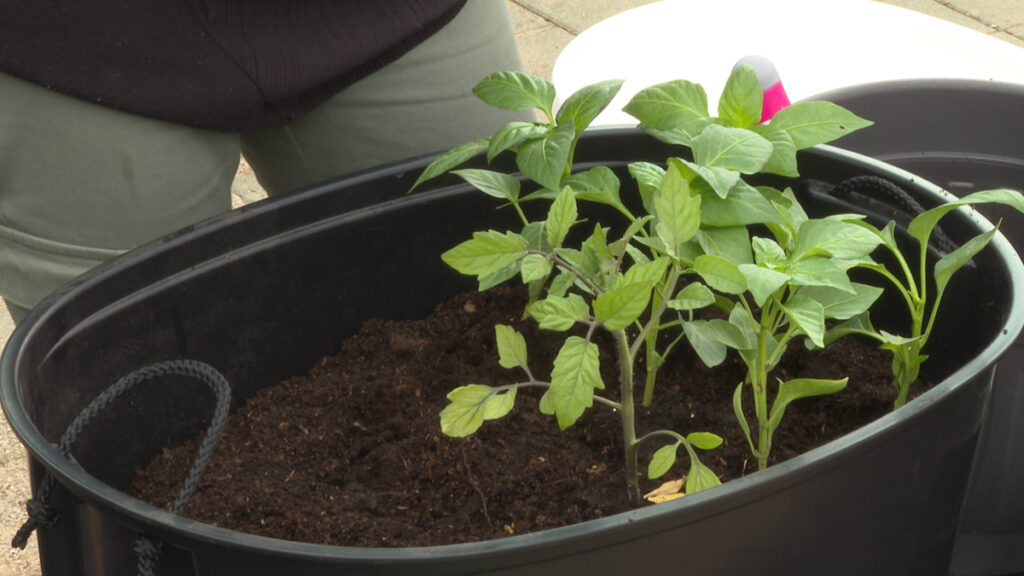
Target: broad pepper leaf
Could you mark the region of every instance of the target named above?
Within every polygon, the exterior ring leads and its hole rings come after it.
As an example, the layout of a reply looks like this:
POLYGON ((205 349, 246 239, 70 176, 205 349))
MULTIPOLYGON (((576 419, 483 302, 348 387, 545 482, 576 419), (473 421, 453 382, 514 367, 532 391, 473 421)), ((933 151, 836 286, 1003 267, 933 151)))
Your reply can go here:
POLYGON ((831 394, 838 392, 845 388, 848 381, 846 378, 839 380, 805 379, 796 379, 780 383, 778 392, 770 410, 768 425, 769 431, 775 431, 779 425, 789 404, 798 399, 831 394))
POLYGON ((719 256, 711 255, 700 255, 694 261, 694 270, 699 274, 706 284, 713 289, 723 293, 737 295, 744 293, 748 289, 745 277, 738 267, 731 262, 719 256))
POLYGON ((726 345, 712 337, 709 330, 706 330, 706 320, 694 320, 683 324, 684 333, 689 343, 707 367, 716 367, 725 360, 727 353, 726 345))
POLYGON ((816 301, 800 294, 796 294, 781 305, 788 319, 795 325, 818 347, 824 347, 823 339, 825 331, 825 315, 823 306, 816 301))
POLYGON ((758 306, 763 306, 770 297, 789 282, 790 276, 782 272, 754 264, 742 264, 738 266, 746 279, 748 288, 758 306))
POLYGON ((513 201, 518 200, 521 187, 520 182, 510 175, 489 170, 477 169, 463 169, 452 172, 482 192, 490 196, 504 200, 513 201))
POLYGON ((701 198, 691 194, 689 186, 674 164, 670 164, 660 187, 654 197, 654 213, 657 218, 656 231, 659 238, 664 242, 669 254, 673 256, 678 255, 680 246, 693 238, 699 228, 701 214, 700 210, 701 198))
POLYGON ((746 174, 758 173, 771 156, 773 149, 771 142, 751 130, 739 128, 732 128, 711 124, 692 140, 692 150, 695 162, 702 166, 724 168, 746 174))
POLYGON ((566 99, 559 109, 556 120, 558 126, 568 122, 572 123, 577 134, 581 134, 590 124, 608 105, 619 91, 624 81, 620 80, 608 80, 583 87, 566 99))
POLYGON ((479 82, 473 89, 473 94, 489 105, 497 108, 509 110, 528 110, 534 108, 541 109, 549 118, 553 117, 552 108, 555 95, 555 88, 553 84, 546 80, 520 72, 512 71, 503 71, 491 74, 479 82))
POLYGON ((421 184, 443 174, 473 158, 488 148, 489 139, 482 138, 468 142, 450 150, 432 161, 424 170, 410 188, 410 192, 421 184))
POLYGON ((809 101, 797 103, 782 109, 773 116, 770 125, 787 132, 798 150, 835 140, 847 134, 874 124, 833 103, 822 101, 809 101))
POLYGON ((517 167, 522 173, 548 190, 555 191, 561 190, 561 180, 566 171, 575 134, 571 125, 561 126, 553 132, 541 138, 527 141, 520 146, 516 159, 517 167))
POLYGON ((675 80, 646 88, 637 93, 622 110, 633 116, 645 127, 657 130, 681 130, 690 135, 696 134, 710 122, 707 96, 702 86, 685 80, 675 80))
POLYGON ((760 122, 763 99, 763 92, 756 73, 750 64, 745 64, 734 69, 728 79, 719 101, 718 106, 719 117, 725 119, 731 126, 739 128, 751 128, 760 122))
POLYGON ((832 287, 809 286, 801 288, 799 293, 816 301, 822 305, 826 318, 841 320, 847 320, 867 312, 884 291, 882 288, 859 283, 850 283, 854 293, 832 287))
POLYGON ((508 123, 498 130, 490 139, 487 149, 487 162, 491 161, 500 153, 524 141, 536 139, 545 136, 552 129, 549 125, 533 122, 516 121, 508 123))

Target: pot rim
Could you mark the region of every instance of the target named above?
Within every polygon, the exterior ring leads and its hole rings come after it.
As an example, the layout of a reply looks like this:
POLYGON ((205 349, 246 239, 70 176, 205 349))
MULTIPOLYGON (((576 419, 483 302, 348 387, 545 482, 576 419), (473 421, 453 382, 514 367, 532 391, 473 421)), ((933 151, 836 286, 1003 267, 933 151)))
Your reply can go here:
MULTIPOLYGON (((492 556, 496 553, 515 554, 524 547, 563 555, 597 547, 603 542, 621 541, 667 530, 662 517, 685 513, 690 523, 810 480, 838 464, 883 444, 889 431, 898 432, 914 415, 924 411, 964 383, 967 378, 995 361, 1010 347, 1024 327, 1024 265, 1003 233, 997 233, 990 243, 1011 280, 1013 293, 1001 332, 976 355, 935 386, 901 408, 831 442, 762 471, 730 481, 717 488, 658 505, 645 507, 582 523, 499 539, 471 543, 399 548, 365 548, 296 542, 239 532, 202 523, 159 509, 116 490, 65 459, 57 448, 47 441, 29 418, 14 384, 19 360, 18 352, 35 332, 38 324, 58 312, 62 298, 101 282, 110 271, 130 264, 162 245, 159 241, 132 251, 113 262, 101 266, 62 289, 32 312, 14 332, 0 360, 0 403, 16 435, 28 449, 31 457, 41 463, 57 480, 85 502, 109 507, 130 528, 190 549, 196 541, 298 558, 304 557, 327 562, 348 559, 354 561, 387 564, 492 556), (628 534, 620 529, 629 524, 628 534)), ((928 181, 889 164, 832 146, 818 145, 808 152, 838 158, 876 170, 882 168, 898 180, 918 185, 926 192, 948 200, 957 198, 928 181)), ((421 194, 389 201, 328 218, 357 218, 368 210, 380 210, 392 204, 430 196, 421 194)), ((991 222, 967 206, 956 211, 981 226, 991 226, 991 222)), ((205 227, 197 227, 193 232, 172 236, 177 243, 204 233, 205 227)), ((618 133, 625 129, 612 127, 595 129, 594 133, 618 133)), ((391 172, 406 171, 419 160, 394 167, 391 172)), ((449 188, 435 194, 453 194, 458 191, 449 188)), ((272 199, 266 206, 277 206, 272 199)))

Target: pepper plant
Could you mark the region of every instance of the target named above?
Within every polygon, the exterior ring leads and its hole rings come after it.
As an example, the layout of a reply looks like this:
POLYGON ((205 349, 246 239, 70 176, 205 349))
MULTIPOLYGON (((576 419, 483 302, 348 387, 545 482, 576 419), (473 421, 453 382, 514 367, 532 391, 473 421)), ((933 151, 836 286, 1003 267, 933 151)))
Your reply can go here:
POLYGON ((481 291, 517 277, 530 288, 526 313, 544 329, 567 333, 547 381, 536 378, 528 362, 525 339, 508 325, 495 328, 500 365, 523 372, 525 379, 506 385, 471 384, 454 389, 441 416, 442 431, 451 436, 472 435, 484 422, 508 414, 521 387, 542 387, 540 411, 554 416, 562 430, 573 425, 595 402, 615 408, 621 417, 627 486, 632 498, 639 499, 639 445, 664 439, 648 466, 648 477, 656 478, 673 467, 679 447, 685 449, 691 463, 685 490, 691 493, 720 483, 714 473, 700 462, 696 449, 713 449, 722 439, 713 433, 660 430, 638 438, 634 398, 640 364, 644 371, 643 403, 653 402, 657 373, 671 349, 685 341, 708 366, 718 365, 733 349, 747 366, 747 377, 735 389, 732 407, 761 469, 768 465, 772 437, 789 405, 797 399, 838 392, 847 381, 806 378, 771 383, 770 374, 794 339, 801 338, 818 348, 847 332, 872 332, 866 313, 883 290, 851 281, 847 272, 857 266, 883 270, 869 256, 880 245, 890 246, 888 229, 876 230, 855 213, 810 219, 792 191, 748 184, 745 178, 760 172, 797 177, 797 150, 832 140, 871 123, 827 101, 800 103, 780 111, 768 124, 760 124, 762 90, 752 69, 743 65, 732 72, 720 99, 717 118, 710 115, 703 87, 681 80, 653 86, 636 94, 625 108, 652 137, 690 149, 659 164, 639 162, 627 166, 638 200, 622 202, 620 178, 605 165, 573 173, 573 157, 581 134, 620 90, 621 80, 589 85, 569 97, 555 112, 553 85, 541 79, 514 72, 493 73, 473 89, 487 104, 505 109, 541 111, 542 121, 509 123, 490 137, 472 141, 437 158, 413 186, 450 171, 515 210, 522 224, 518 230, 485 230, 443 254, 443 260, 461 273, 477 277, 481 291), (510 152, 524 181, 511 174, 478 168, 457 168, 484 152, 488 161, 510 152), (580 219, 580 203, 609 205, 622 218, 593 224, 580 219), (605 396, 599 365, 613 358, 617 363, 617 399, 605 396), (610 350, 600 350, 596 333, 609 334, 610 350), (744 403, 744 387, 751 389, 752 411, 744 403), (756 434, 746 414, 754 413, 756 434), (827 322, 843 328, 827 330, 827 322))
POLYGON ((1024 213, 1024 197, 1019 192, 1006 189, 995 189, 977 192, 925 211, 913 218, 906 230, 918 244, 917 267, 912 267, 896 242, 895 225, 892 221, 880 229, 865 221, 856 222, 866 231, 873 235, 897 263, 895 272, 869 258, 862 259, 857 265, 875 272, 888 280, 906 304, 910 320, 910 334, 903 336, 874 328, 867 313, 861 313, 834 327, 825 337, 825 341, 832 341, 847 334, 856 333, 876 339, 882 347, 892 353, 893 386, 897 390, 893 408, 898 408, 906 402, 911 385, 918 380, 921 366, 928 356, 922 353, 928 341, 947 287, 954 274, 990 243, 998 229, 998 225, 978 234, 936 261, 928 275, 928 252, 929 240, 944 216, 958 207, 992 203, 1010 206, 1024 213), (929 295, 929 286, 934 285, 934 295, 929 295))

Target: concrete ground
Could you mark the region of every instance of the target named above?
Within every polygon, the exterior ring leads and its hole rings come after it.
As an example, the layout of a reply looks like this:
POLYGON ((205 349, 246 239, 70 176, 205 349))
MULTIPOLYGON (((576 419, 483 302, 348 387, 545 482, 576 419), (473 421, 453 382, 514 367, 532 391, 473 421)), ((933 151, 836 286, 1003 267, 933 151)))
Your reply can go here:
MULTIPOLYGON (((564 46, 583 30, 604 19, 634 7, 650 3, 654 0, 508 0, 526 70, 533 74, 550 79, 554 61, 564 46)), ((34 538, 25 552, 9 548, 7 544, 24 519, 24 501, 30 496, 25 452, 4 421, 0 426, 0 576, 37 576, 40 572, 34 538)), ((944 19, 1024 48, 1024 3, 1017 0, 885 0, 888 3, 944 19)), ((236 205, 257 200, 265 196, 244 161, 240 166, 233 190, 236 205)), ((0 300, 0 350, 5 346, 13 326, 0 300)))

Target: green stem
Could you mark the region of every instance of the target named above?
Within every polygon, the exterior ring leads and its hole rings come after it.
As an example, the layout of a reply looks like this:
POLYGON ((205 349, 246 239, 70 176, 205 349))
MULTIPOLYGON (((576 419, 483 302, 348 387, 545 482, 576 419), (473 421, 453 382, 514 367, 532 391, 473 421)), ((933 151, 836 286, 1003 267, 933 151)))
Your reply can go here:
POLYGON ((630 500, 635 503, 641 502, 641 497, 639 485, 639 473, 637 439, 635 423, 634 388, 632 359, 625 331, 620 330, 614 332, 619 354, 619 360, 621 395, 620 401, 627 488, 630 500))
POLYGON ((757 453, 758 465, 761 470, 766 469, 771 446, 771 438, 768 425, 767 374, 768 359, 767 354, 767 334, 770 334, 769 326, 764 325, 768 311, 771 307, 770 302, 766 302, 765 309, 762 310, 762 323, 757 332, 758 343, 756 369, 754 375, 753 387, 755 406, 755 412, 758 422, 758 449, 757 453))

